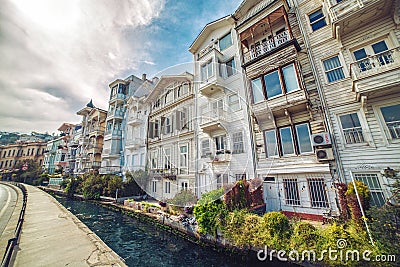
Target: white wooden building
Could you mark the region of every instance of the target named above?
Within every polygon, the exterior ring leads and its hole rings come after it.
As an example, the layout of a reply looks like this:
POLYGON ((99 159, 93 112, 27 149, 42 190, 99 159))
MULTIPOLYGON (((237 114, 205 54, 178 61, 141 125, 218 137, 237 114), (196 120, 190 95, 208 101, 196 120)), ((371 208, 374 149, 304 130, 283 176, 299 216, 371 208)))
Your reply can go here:
POLYGON ((337 171, 342 181, 349 182, 353 178, 365 182, 369 187, 372 193, 372 204, 381 206, 389 195, 388 180, 382 174, 387 167, 394 169, 400 169, 400 94, 399 1, 387 0, 349 0, 301 1, 293 1, 298 7, 304 32, 309 42, 311 55, 315 64, 316 76, 319 81, 326 103, 326 109, 329 114, 329 120, 337 150, 336 156, 339 161, 337 171))
POLYGON ((226 186, 242 179, 254 178, 254 169, 253 152, 250 135, 248 107, 244 90, 244 81, 240 66, 240 59, 237 36, 234 29, 235 22, 232 16, 227 16, 207 24, 192 44, 189 50, 193 55, 194 65, 195 106, 197 114, 195 122, 196 130, 196 180, 197 188, 196 193, 199 198, 202 193, 226 186))
POLYGON ((161 76, 151 92, 147 97, 145 101, 150 107, 148 118, 147 143, 147 167, 149 174, 149 178, 148 193, 153 197, 160 200, 165 200, 172 199, 180 190, 191 190, 194 194, 195 190, 195 151, 193 116, 194 118, 194 95, 192 83, 193 79, 193 75, 187 72, 177 75, 167 75, 161 76))

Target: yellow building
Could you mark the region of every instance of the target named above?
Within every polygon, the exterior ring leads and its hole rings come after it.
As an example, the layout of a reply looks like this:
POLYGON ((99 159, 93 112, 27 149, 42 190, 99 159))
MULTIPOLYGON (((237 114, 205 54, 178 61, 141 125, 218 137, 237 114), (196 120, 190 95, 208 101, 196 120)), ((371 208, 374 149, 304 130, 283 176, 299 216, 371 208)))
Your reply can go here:
POLYGON ((17 164, 24 161, 29 160, 34 160, 37 164, 42 165, 44 157, 44 153, 46 146, 46 142, 32 142, 22 143, 5 145, 0 147, 0 169, 5 169, 10 170, 14 169, 17 164))

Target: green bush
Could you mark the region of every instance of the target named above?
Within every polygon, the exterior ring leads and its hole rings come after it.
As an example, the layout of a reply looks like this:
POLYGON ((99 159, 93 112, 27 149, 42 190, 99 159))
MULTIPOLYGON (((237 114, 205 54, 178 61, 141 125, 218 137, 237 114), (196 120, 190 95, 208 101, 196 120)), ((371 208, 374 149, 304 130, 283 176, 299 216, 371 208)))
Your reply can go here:
POLYGON ((196 205, 194 208, 194 214, 196 218, 198 225, 200 233, 207 234, 205 233, 215 235, 218 227, 219 229, 223 224, 227 211, 225 204, 219 199, 211 202, 207 202, 201 205, 196 205))
POLYGON ((320 235, 316 227, 311 224, 307 222, 299 222, 295 224, 294 225, 293 230, 293 234, 291 237, 290 243, 291 247, 299 251, 313 249, 315 249, 318 241, 320 237, 320 235))
MULTIPOLYGON (((349 182, 347 190, 345 194, 352 218, 356 221, 360 220, 362 216, 362 214, 358 200, 356 195, 355 188, 352 182, 349 182)), ((360 181, 355 181, 355 183, 360 200, 362 206, 364 210, 370 209, 369 208, 369 204, 371 195, 367 185, 360 181)))
POLYGON ((292 229, 288 219, 283 213, 279 212, 269 212, 264 215, 261 221, 262 229, 265 229, 265 232, 263 234, 265 240, 265 244, 271 247, 278 249, 284 249, 288 248, 289 244, 289 239, 292 233, 292 229))

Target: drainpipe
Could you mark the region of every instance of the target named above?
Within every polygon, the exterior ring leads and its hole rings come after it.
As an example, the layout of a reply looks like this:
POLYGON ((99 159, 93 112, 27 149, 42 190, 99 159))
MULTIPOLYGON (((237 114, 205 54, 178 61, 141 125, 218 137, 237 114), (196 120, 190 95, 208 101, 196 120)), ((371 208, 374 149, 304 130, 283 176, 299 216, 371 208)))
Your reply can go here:
POLYGON ((294 8, 299 27, 302 34, 311 66, 312 70, 314 74, 318 94, 323 107, 323 113, 327 124, 326 124, 328 132, 331 133, 332 147, 336 156, 335 158, 335 162, 337 166, 339 179, 340 181, 345 182, 343 167, 341 163, 340 156, 339 152, 336 145, 336 139, 333 133, 332 121, 330 117, 327 113, 328 108, 326 103, 324 91, 322 90, 321 85, 320 79, 314 62, 314 58, 311 51, 307 34, 304 28, 303 23, 300 16, 298 8, 298 0, 294 0, 294 8))

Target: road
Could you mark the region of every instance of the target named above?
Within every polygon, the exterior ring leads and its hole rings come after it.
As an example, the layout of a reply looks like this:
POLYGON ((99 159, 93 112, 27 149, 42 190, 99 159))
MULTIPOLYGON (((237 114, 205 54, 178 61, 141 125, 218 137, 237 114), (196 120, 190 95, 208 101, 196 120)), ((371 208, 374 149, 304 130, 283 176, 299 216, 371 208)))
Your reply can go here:
POLYGON ((11 187, 0 183, 0 237, 3 233, 3 232, 9 221, 13 212, 17 202, 18 196, 14 189, 11 187))

